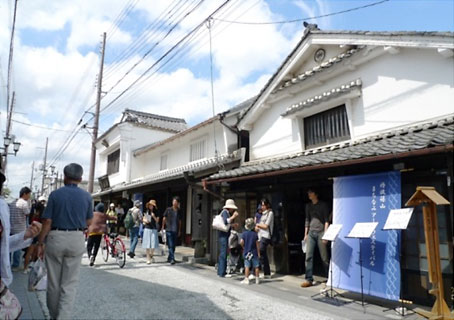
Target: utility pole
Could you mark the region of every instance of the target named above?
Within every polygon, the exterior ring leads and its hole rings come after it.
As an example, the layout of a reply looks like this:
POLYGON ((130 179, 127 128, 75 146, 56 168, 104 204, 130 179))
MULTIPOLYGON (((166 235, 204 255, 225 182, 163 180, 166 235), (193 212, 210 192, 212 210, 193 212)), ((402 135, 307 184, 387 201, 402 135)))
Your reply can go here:
POLYGON ((100 68, 98 78, 96 107, 94 121, 92 142, 89 177, 88 182, 88 192, 93 194, 94 176, 95 172, 96 156, 96 141, 98 137, 99 118, 101 98, 102 88, 102 84, 103 70, 105 49, 106 39, 106 34, 104 31, 103 36, 101 55, 100 68))
MULTIPOLYGON (((11 103, 10 107, 8 108, 7 119, 7 124, 6 128, 5 137, 10 137, 10 133, 12 124, 12 116, 15 103, 15 92, 13 92, 11 103)), ((3 169, 5 173, 6 171, 8 154, 8 147, 10 146, 5 146, 4 152, 5 150, 4 167, 3 169)))
POLYGON ((42 171, 43 171, 42 176, 41 194, 42 196, 44 193, 44 187, 46 172, 47 158, 48 142, 48 138, 46 138, 46 143, 45 150, 44 161, 42 171))
POLYGON ((31 178, 30 183, 30 189, 34 190, 33 189, 33 187, 34 173, 34 169, 35 161, 33 161, 32 164, 31 178))
POLYGON ((6 109, 8 110, 10 106, 10 90, 11 82, 12 64, 13 58, 14 42, 15 26, 16 22, 17 4, 18 0, 15 0, 15 4, 14 8, 12 25, 10 43, 9 54, 7 74, 7 83, 6 104, 6 109))

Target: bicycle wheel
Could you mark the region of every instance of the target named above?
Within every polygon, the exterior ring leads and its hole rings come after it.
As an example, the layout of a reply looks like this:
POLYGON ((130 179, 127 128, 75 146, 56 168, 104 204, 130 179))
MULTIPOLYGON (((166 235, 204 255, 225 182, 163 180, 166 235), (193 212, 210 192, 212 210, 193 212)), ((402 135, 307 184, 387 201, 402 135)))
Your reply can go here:
POLYGON ((107 242, 106 241, 105 237, 103 237, 101 243, 101 248, 103 260, 106 262, 108 261, 109 253, 109 247, 107 242))
POLYGON ((125 246, 123 242, 120 238, 116 238, 114 244, 115 251, 115 256, 117 263, 118 264, 120 268, 123 268, 125 266, 126 260, 126 251, 125 246))

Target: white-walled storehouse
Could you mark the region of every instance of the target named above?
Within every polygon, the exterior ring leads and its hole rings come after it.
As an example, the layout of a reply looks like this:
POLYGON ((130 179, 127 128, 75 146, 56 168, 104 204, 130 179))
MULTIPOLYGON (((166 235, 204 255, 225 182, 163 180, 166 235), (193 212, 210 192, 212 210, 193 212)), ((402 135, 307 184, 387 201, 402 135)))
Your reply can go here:
MULTIPOLYGON (((236 129, 241 112, 249 106, 251 99, 225 112, 217 115, 194 126, 178 132, 171 132, 167 130, 157 133, 155 115, 148 115, 153 118, 153 128, 147 128, 150 133, 136 131, 137 135, 130 134, 132 124, 123 121, 111 128, 98 142, 98 146, 100 154, 100 165, 109 168, 107 158, 116 152, 120 154, 120 167, 116 173, 108 175, 110 184, 94 195, 107 202, 123 203, 128 202, 125 206, 131 205, 131 200, 140 199, 144 203, 154 198, 158 204, 158 210, 163 211, 170 205, 173 196, 179 196, 181 200, 181 212, 183 219, 182 237, 177 242, 191 245, 192 241, 205 240, 209 231, 208 218, 201 215, 208 215, 208 198, 201 183, 201 179, 221 170, 228 170, 239 165, 247 156, 246 152, 248 140, 248 136, 236 129), (127 125, 127 130, 122 128, 127 125), (127 135, 122 134, 127 131, 127 135)), ((146 114, 141 113, 141 120, 146 114)), ((174 118, 161 117, 166 120, 174 118)), ((161 123, 159 129, 165 125, 161 123)), ((101 179, 106 179, 106 174, 101 179)))
MULTIPOLYGON (((453 278, 452 227, 453 206, 454 78, 454 34, 450 32, 389 32, 323 31, 310 24, 304 32, 303 37, 254 100, 248 110, 243 113, 237 128, 249 131, 250 145, 250 161, 242 163, 240 167, 215 174, 204 180, 204 185, 212 191, 219 191, 225 197, 244 199, 242 207, 246 212, 245 218, 252 215, 259 199, 265 196, 271 200, 276 217, 275 230, 279 244, 273 246, 271 257, 273 267, 277 272, 302 274, 305 270, 301 242, 304 236, 304 204, 308 201, 306 192, 309 187, 318 189, 322 199, 332 205, 333 199, 333 177, 382 172, 401 171, 401 201, 404 205, 418 186, 434 186, 452 205, 439 207, 440 250, 445 292, 448 297, 453 278)), ((431 301, 428 286, 427 255, 424 250, 424 230, 421 219, 412 217, 409 229, 402 234, 402 256, 403 298, 420 303, 431 301)), ((413 215, 421 217, 422 213, 418 207, 413 215)), ((319 260, 314 269, 322 270, 319 260)))
MULTIPOLYGON (((101 181, 105 182, 108 177, 108 187, 114 187, 125 184, 131 181, 132 161, 132 154, 134 150, 150 143, 163 140, 188 128, 184 119, 173 118, 126 109, 119 123, 114 125, 102 135, 99 138, 96 144, 98 159, 97 165, 101 173, 101 181)), ((103 189, 107 189, 105 185, 103 189)))

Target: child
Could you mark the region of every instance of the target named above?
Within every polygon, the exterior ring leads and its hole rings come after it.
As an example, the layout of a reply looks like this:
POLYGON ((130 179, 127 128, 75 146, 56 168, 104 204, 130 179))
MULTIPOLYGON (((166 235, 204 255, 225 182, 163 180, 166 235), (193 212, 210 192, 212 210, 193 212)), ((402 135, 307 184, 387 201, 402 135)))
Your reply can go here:
POLYGON ((259 284, 259 248, 259 242, 257 233, 254 231, 255 227, 254 219, 248 218, 245 223, 245 227, 247 231, 242 234, 241 244, 243 248, 244 259, 245 269, 245 279, 240 283, 245 284, 249 284, 249 276, 251 267, 255 269, 256 280, 256 284, 259 284))
POLYGON ((260 202, 257 207, 257 209, 254 219, 254 223, 256 224, 260 223, 260 222, 262 215, 262 206, 260 202))

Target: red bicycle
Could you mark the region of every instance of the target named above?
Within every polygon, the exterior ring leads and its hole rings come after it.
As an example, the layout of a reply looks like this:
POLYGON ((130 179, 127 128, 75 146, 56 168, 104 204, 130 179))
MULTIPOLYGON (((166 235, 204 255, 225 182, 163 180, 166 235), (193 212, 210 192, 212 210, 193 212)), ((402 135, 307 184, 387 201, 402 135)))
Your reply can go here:
POLYGON ((116 261, 120 268, 123 268, 126 262, 126 249, 124 244, 121 238, 115 232, 110 234, 104 234, 101 245, 102 255, 104 261, 107 262, 110 254, 111 257, 116 259, 116 261))

